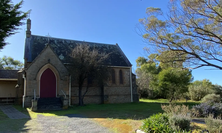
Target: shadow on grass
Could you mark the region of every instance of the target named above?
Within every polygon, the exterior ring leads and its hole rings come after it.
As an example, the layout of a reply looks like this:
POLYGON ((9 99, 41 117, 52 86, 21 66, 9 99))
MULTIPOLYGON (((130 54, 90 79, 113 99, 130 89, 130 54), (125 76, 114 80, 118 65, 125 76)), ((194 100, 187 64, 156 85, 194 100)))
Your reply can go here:
MULTIPOLYGON (((156 103, 140 102, 136 102, 138 103, 133 103, 113 104, 106 104, 94 105, 76 106, 70 107, 66 110, 56 111, 45 111, 40 113, 47 114, 53 114, 59 116, 78 117, 82 117, 84 116, 90 118, 102 118, 121 119, 126 119, 141 120, 147 118, 152 115, 158 113, 163 113, 161 106, 162 103, 156 103), (78 115, 72 115, 75 114, 80 114, 80 116, 78 115)), ((197 104, 197 103, 192 102, 189 102, 185 103, 177 103, 187 105, 190 107, 197 104)), ((163 103, 164 104, 169 104, 167 103, 163 103)))
MULTIPOLYGON (((22 108, 22 107, 15 105, 16 106, 12 106, 14 107, 21 112, 27 115, 28 117, 29 115, 29 118, 17 119, 11 119, 5 114, 0 110, 0 132, 27 132, 29 131, 29 127, 26 126, 26 124, 30 119, 31 121, 29 114, 27 110, 22 108)), ((3 105, 2 105, 0 106, 5 106, 3 105)))

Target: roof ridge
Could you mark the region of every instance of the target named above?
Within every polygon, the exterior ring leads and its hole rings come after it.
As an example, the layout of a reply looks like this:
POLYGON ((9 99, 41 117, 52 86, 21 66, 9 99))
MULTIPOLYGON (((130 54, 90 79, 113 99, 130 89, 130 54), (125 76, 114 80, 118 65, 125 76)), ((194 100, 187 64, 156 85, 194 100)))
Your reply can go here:
MULTIPOLYGON (((115 44, 101 43, 96 42, 84 41, 77 40, 67 39, 60 38, 54 37, 50 37, 50 38, 63 40, 72 41, 80 42, 91 43, 105 45, 111 45, 115 46, 115 44)), ((31 36, 36 36, 40 37, 49 38, 47 36, 35 35, 32 34, 31 36)))

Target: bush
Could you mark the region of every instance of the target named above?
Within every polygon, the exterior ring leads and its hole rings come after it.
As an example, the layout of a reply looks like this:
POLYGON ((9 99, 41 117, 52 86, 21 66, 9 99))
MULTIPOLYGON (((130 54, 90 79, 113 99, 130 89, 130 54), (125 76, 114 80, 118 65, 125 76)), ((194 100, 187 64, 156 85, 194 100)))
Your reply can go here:
POLYGON ((206 102, 207 103, 202 103, 198 105, 193 106, 192 109, 192 114, 197 117, 208 117, 211 113, 215 119, 217 117, 221 115, 222 115, 222 103, 218 103, 206 102))
POLYGON ((162 110, 164 110, 167 114, 172 115, 179 115, 188 116, 186 115, 190 114, 191 111, 190 111, 188 106, 182 105, 168 104, 170 105, 161 105, 162 110))
POLYGON ((216 91, 212 88, 214 87, 212 83, 208 80, 204 79, 205 80, 199 81, 198 80, 194 82, 189 86, 189 90, 190 98, 193 100, 198 101, 202 99, 202 98, 208 94, 216 93, 214 92, 216 91))
POLYGON ((175 131, 170 127, 169 123, 169 119, 168 115, 159 113, 160 114, 156 114, 148 118, 143 121, 143 125, 141 127, 142 130, 147 133, 154 133, 163 132, 172 133, 175 131))
POLYGON ((218 119, 214 119, 212 115, 208 115, 210 116, 205 120, 207 128, 210 133, 218 133, 222 132, 222 120, 218 119))
POLYGON ((148 91, 145 89, 139 89, 138 93, 140 94, 140 98, 148 98, 148 91))
POLYGON ((222 86, 215 84, 217 85, 214 85, 213 89, 215 93, 215 94, 220 95, 221 99, 222 97, 222 86))
POLYGON ((190 112, 189 107, 184 105, 179 105, 172 104, 168 105, 161 105, 161 108, 169 115, 169 119, 170 127, 174 129, 176 131, 189 131, 190 129, 190 123, 191 119, 189 113, 190 115, 190 112))
POLYGON ((218 103, 222 100, 221 99, 220 95, 213 94, 210 94, 206 95, 203 99, 202 97, 202 102, 214 102, 218 103))
POLYGON ((189 131, 190 129, 190 124, 191 118, 183 115, 173 115, 169 117, 169 121, 170 125, 173 129, 177 131, 180 130, 189 131))

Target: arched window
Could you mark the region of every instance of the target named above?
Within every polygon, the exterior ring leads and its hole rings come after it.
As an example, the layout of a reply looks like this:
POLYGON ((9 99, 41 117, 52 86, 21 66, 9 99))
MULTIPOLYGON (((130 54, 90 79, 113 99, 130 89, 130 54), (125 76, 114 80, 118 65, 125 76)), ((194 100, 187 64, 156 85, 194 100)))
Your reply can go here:
POLYGON ((119 83, 122 84, 123 84, 123 77, 122 70, 119 70, 119 83))
POLYGON ((115 84, 115 72, 113 68, 111 71, 112 81, 112 83, 115 84))

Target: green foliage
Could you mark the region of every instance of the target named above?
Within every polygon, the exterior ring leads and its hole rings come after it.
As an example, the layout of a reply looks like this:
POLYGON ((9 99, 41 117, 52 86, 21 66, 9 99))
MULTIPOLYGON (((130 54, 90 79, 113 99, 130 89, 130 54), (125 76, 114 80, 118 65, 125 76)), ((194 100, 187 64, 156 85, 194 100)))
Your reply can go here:
POLYGON ((218 103, 221 102, 221 98, 220 95, 213 94, 209 94, 207 95, 203 98, 202 99, 201 101, 204 102, 214 102, 218 103))
POLYGON ((191 118, 183 115, 173 115, 169 117, 169 121, 170 125, 174 130, 178 130, 189 131, 191 127, 190 126, 191 118))
POLYGON ((205 79, 201 81, 198 81, 198 80, 192 83, 189 87, 189 94, 191 99, 197 101, 201 100, 202 98, 208 94, 211 94, 215 92, 214 90, 214 86, 213 85, 209 80, 205 79))
POLYGON ((141 66, 147 62, 147 61, 148 60, 143 57, 138 57, 136 61, 137 65, 137 67, 140 67, 141 66))
POLYGON ((213 85, 213 89, 215 93, 215 94, 220 95, 221 99, 222 97, 222 86, 215 84, 217 85, 213 85))
POLYGON ((11 57, 3 56, 3 58, 0 58, 0 69, 11 70, 18 70, 22 68, 23 67, 23 63, 17 60, 15 60, 11 57))
POLYGON ((143 121, 143 125, 141 127, 142 130, 147 133, 154 133, 161 132, 172 133, 175 131, 170 127, 169 123, 169 119, 168 115, 159 113, 159 114, 154 115, 148 118, 143 121))
POLYGON ((148 17, 138 20, 144 27, 143 38, 149 41, 149 45, 154 46, 153 49, 159 53, 166 51, 174 52, 175 56, 171 56, 171 54, 167 54, 163 57, 169 61, 175 62, 175 60, 180 61, 185 61, 184 65, 188 67, 197 68, 206 66, 210 66, 222 70, 221 60, 222 62, 222 50, 221 43, 222 45, 221 33, 222 27, 221 23, 222 19, 221 0, 171 0, 169 4, 169 11, 165 14, 158 8, 148 7, 146 11, 148 17))
POLYGON ((175 68, 183 68, 183 64, 185 61, 186 54, 184 54, 180 55, 181 52, 167 51, 161 51, 161 53, 157 58, 158 61, 159 59, 161 68, 166 69, 170 67, 175 68))
POLYGON ((16 33, 16 30, 18 30, 18 26, 20 26, 24 24, 24 23, 20 22, 27 17, 28 12, 23 12, 18 10, 20 9, 23 2, 24 1, 22 1, 15 5, 12 4, 11 0, 0 0, 0 49, 4 49, 3 48, 7 43, 5 41, 6 37, 7 37, 16 33))
POLYGON ((148 56, 148 59, 144 58, 145 57, 140 57, 136 60, 137 64, 138 67, 136 71, 137 75, 137 84, 142 95, 143 96, 148 96, 146 97, 142 97, 145 98, 168 98, 172 100, 179 97, 188 91, 188 87, 189 83, 192 79, 191 71, 187 69, 183 68, 183 64, 184 60, 176 60, 182 58, 186 55, 175 57, 176 53, 169 51, 163 51, 160 55, 156 54, 152 54, 148 56), (167 59, 166 60, 165 55, 171 55, 173 59, 167 59), (171 60, 175 60, 174 62, 170 63, 168 61, 171 60))
POLYGON ((157 55, 153 54, 149 56, 149 60, 144 58, 145 57, 138 57, 137 61, 136 59, 137 65, 139 67, 136 71, 137 75, 137 83, 141 96, 147 96, 142 98, 155 98, 157 96, 156 92, 154 88, 155 88, 157 74, 161 71, 161 69, 158 65, 155 59, 157 55))
POLYGON ((209 115, 207 119, 205 119, 206 124, 207 128, 207 130, 211 133, 218 133, 222 132, 222 120, 220 119, 214 119, 212 115, 209 115))
POLYGON ((175 131, 179 132, 190 131, 190 123, 191 119, 190 114, 191 111, 190 111, 188 106, 184 105, 168 104, 170 105, 161 105, 162 110, 164 110, 167 114, 169 117, 169 121, 171 129, 172 127, 175 131))
POLYGON ((184 93, 188 91, 188 86, 191 80, 192 74, 191 76, 191 71, 190 71, 187 69, 179 69, 169 68, 161 71, 158 76, 158 85, 160 93, 165 94, 167 99, 168 97, 170 100, 171 101, 179 96, 184 93))

